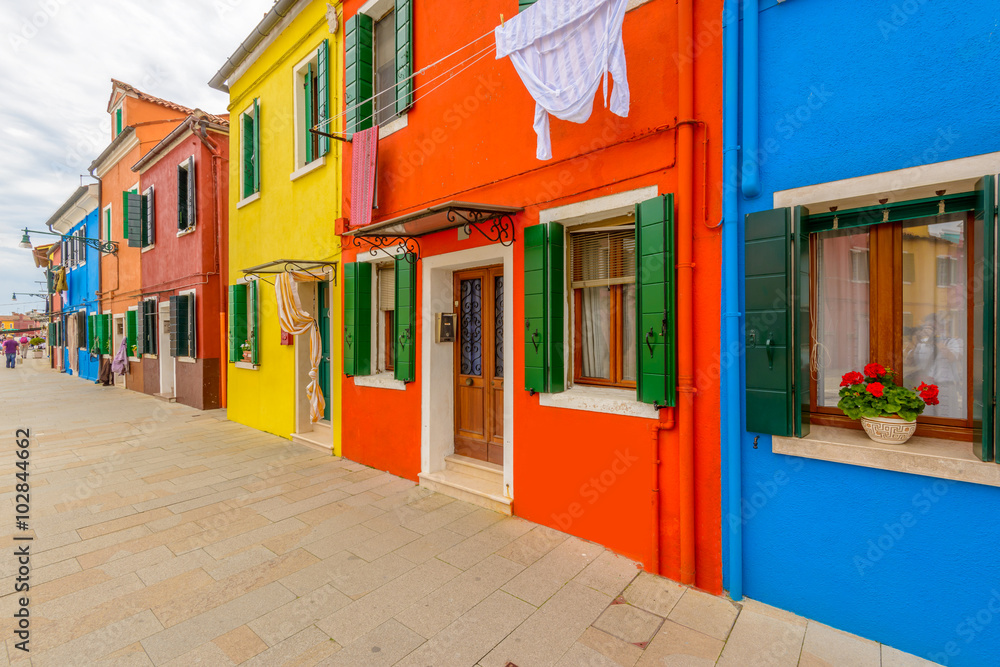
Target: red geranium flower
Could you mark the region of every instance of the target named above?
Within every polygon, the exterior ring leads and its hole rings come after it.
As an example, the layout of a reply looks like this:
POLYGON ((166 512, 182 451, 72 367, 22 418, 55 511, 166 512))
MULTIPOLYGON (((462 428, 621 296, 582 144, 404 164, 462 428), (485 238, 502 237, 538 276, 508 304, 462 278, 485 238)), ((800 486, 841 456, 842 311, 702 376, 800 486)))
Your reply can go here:
POLYGON ((935 385, 927 385, 926 383, 922 383, 917 389, 922 400, 928 405, 935 405, 939 404, 938 394, 940 389, 935 385))
POLYGON ((864 380, 864 376, 860 373, 853 371, 843 374, 841 385, 842 387, 849 386, 856 384, 860 384, 864 380))
POLYGON ((886 373, 885 367, 880 364, 874 363, 869 363, 864 368, 864 375, 870 378, 878 378, 882 376, 886 373))
POLYGON ((881 398, 883 395, 884 387, 881 383, 877 382, 873 382, 868 384, 866 390, 876 398, 881 398))

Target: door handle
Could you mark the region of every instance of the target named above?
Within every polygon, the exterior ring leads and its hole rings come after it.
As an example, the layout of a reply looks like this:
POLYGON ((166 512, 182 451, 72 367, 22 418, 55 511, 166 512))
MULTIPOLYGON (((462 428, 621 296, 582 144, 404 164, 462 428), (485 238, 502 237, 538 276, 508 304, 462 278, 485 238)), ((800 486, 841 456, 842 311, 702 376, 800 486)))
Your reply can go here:
POLYGON ((652 326, 649 331, 645 335, 645 342, 648 348, 651 359, 654 356, 653 341, 655 341, 656 335, 652 326))
POLYGON ((468 376, 465 380, 464 384, 467 386, 472 386, 473 384, 473 378, 468 376))
POLYGON ((765 347, 769 366, 769 370, 773 370, 773 365, 775 350, 774 345, 775 345, 774 341, 772 337, 768 337, 765 343, 765 347))

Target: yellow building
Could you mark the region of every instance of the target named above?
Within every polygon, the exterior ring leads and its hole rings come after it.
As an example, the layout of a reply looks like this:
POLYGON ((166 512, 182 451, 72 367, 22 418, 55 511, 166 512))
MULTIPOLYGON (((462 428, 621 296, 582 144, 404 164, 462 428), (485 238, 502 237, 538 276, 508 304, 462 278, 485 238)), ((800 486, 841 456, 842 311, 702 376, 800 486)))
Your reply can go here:
POLYGON ((230 328, 227 399, 230 420, 340 453, 340 401, 335 392, 341 371, 340 332, 340 239, 335 233, 335 221, 341 217, 341 143, 309 131, 318 125, 331 132, 340 128, 340 119, 325 123, 340 107, 343 29, 339 21, 340 4, 306 0, 279 0, 212 79, 210 86, 230 93, 229 261, 228 266, 230 328), (283 272, 295 272, 291 290, 297 292, 301 310, 310 315, 304 327, 314 323, 320 335, 316 379, 327 408, 311 417, 308 387, 315 357, 311 355, 311 331, 292 336, 282 331, 279 319, 276 287, 283 272))

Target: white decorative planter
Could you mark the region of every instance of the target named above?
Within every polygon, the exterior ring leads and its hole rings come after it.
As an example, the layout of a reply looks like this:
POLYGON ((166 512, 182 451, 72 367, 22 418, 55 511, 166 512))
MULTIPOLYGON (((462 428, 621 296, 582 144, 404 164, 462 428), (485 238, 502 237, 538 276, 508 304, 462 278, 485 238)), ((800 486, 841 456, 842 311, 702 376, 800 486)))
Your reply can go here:
POLYGON ((865 418, 861 417, 861 422, 867 434, 872 440, 881 444, 898 445, 906 444, 915 431, 916 425, 915 421, 910 422, 899 418, 891 417, 865 418))

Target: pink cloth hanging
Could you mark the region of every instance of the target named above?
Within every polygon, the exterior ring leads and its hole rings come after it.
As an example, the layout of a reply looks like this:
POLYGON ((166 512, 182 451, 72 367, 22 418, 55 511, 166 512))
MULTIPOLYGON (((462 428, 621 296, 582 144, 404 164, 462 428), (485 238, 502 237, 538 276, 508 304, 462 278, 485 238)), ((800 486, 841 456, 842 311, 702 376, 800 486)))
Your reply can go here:
POLYGON ((353 146, 352 173, 351 227, 357 227, 365 226, 371 223, 376 183, 376 170, 378 146, 378 124, 370 128, 354 133, 351 141, 353 146))

